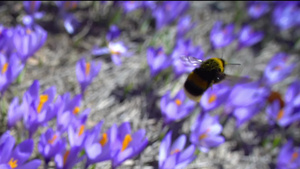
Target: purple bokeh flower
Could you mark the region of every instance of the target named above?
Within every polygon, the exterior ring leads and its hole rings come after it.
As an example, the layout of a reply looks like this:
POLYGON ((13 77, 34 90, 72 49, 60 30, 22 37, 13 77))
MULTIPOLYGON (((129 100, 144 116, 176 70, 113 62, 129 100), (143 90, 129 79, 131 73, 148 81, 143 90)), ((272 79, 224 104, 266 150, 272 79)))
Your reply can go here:
POLYGON ((226 102, 228 96, 230 91, 230 87, 224 83, 220 83, 213 86, 213 88, 209 88, 202 96, 200 102, 201 107, 206 111, 210 111, 218 107, 223 103, 226 102))
POLYGON ((11 83, 14 82, 14 81, 21 72, 23 70, 24 66, 20 61, 16 54, 12 54, 9 58, 0 53, 0 71, 1 69, 0 76, 0 88, 1 96, 2 96, 11 83))
POLYGON ((28 90, 27 90, 24 95, 25 99, 23 102, 25 101, 29 105, 27 110, 24 110, 24 114, 23 118, 24 122, 23 122, 25 127, 29 132, 29 137, 31 138, 37 129, 40 125, 44 124, 56 116, 55 112, 51 111, 52 106, 51 106, 55 96, 56 92, 56 88, 53 86, 44 91, 43 94, 39 95, 39 90, 40 86, 39 81, 35 80, 28 90))
POLYGON ((104 121, 100 121, 93 129, 88 132, 86 140, 84 144, 85 144, 85 149, 87 157, 86 167, 90 166, 89 165, 104 161, 109 160, 112 158, 112 153, 111 148, 116 139, 115 134, 117 131, 117 127, 118 126, 114 125, 106 132, 101 134, 101 130, 103 122, 104 121))
POLYGON ((82 58, 77 62, 76 67, 76 73, 77 79, 80 85, 81 90, 81 94, 85 94, 84 93, 87 87, 91 84, 93 79, 97 76, 101 68, 101 62, 95 63, 93 61, 89 62, 86 62, 85 58, 82 58))
POLYGON ((44 16, 44 12, 38 12, 38 8, 39 9, 42 2, 43 1, 23 1, 24 8, 27 14, 23 17, 23 21, 24 25, 29 26, 33 25, 34 23, 34 19, 40 19, 44 16))
POLYGON ((160 106, 161 112, 164 118, 164 124, 166 125, 174 121, 180 120, 182 119, 191 113, 194 108, 195 104, 195 103, 189 100, 186 100, 186 97, 183 90, 180 90, 176 95, 175 97, 171 98, 171 94, 169 90, 161 99, 160 104, 160 106))
POLYGON ((263 77, 263 82, 267 85, 273 85, 285 79, 293 70, 295 66, 295 64, 290 64, 288 63, 289 55, 285 53, 281 52, 276 54, 275 54, 271 60, 269 62, 265 69, 263 77))
POLYGON ((53 157, 58 153, 62 150, 61 149, 65 147, 66 142, 65 140, 61 138, 61 134, 58 132, 54 132, 50 127, 45 133, 41 134, 40 139, 38 145, 38 149, 40 154, 44 157, 46 165, 47 164, 48 164, 53 157))
POLYGON ((9 130, 1 136, 0 141, 0 168, 3 169, 9 169, 13 168, 20 169, 28 169, 28 168, 32 169, 36 169, 40 166, 41 162, 40 160, 36 159, 26 163, 26 162, 30 157, 33 151, 34 145, 34 140, 30 139, 25 140, 19 144, 14 148, 15 143, 15 139, 9 134, 9 130))
POLYGON ((37 25, 32 25, 31 27, 27 27, 17 26, 15 29, 13 37, 13 42, 16 49, 16 51, 19 57, 22 61, 24 64, 28 58, 34 55, 34 53, 40 49, 44 44, 47 38, 47 32, 41 27, 37 25))
POLYGON ((188 32, 196 26, 196 24, 194 21, 192 24, 192 20, 191 16, 187 15, 182 17, 178 20, 177 28, 176 39, 184 38, 184 37, 186 34, 188 32))
POLYGON ((296 80, 292 83, 290 85, 287 89, 285 96, 285 103, 291 105, 296 111, 300 110, 300 80, 298 79, 296 80))
POLYGON ((196 158, 194 154, 195 150, 195 146, 191 145, 185 149, 184 149, 186 142, 186 136, 184 135, 179 136, 171 145, 172 139, 172 131, 169 131, 162 141, 159 150, 159 168, 162 169, 180 168, 184 168, 196 158))
MULTIPOLYGON (((8 112, 7 121, 8 128, 10 128, 14 126, 18 121, 22 120, 23 116, 25 112, 25 110, 26 110, 30 109, 28 108, 29 106, 26 101, 23 101, 22 104, 19 105, 19 101, 18 97, 15 97, 12 101, 9 106, 8 112)), ((23 96, 23 100, 25 100, 25 96, 23 96)))
POLYGON ((150 73, 151 77, 153 77, 155 76, 163 70, 167 68, 170 64, 170 60, 166 54, 165 55, 164 51, 162 47, 156 49, 152 47, 149 47, 147 50, 147 58, 148 64, 150 67, 150 73))
POLYGON ((239 39, 238 50, 239 50, 245 47, 248 47, 253 45, 259 42, 263 39, 264 35, 262 32, 255 32, 251 26, 247 25, 246 24, 241 30, 239 34, 238 41, 239 39))
POLYGON ((94 48, 91 53, 94 55, 101 55, 110 54, 113 62, 116 65, 121 65, 121 57, 128 57, 132 55, 132 53, 128 51, 128 48, 123 44, 125 43, 118 41, 120 42, 110 42, 108 43, 108 47, 104 47, 100 48, 94 47, 94 48))
POLYGON ((57 154, 55 155, 54 160, 56 165, 55 165, 57 169, 70 169, 85 158, 85 156, 78 157, 81 150, 80 148, 75 146, 76 147, 71 147, 68 149, 66 149, 66 147, 61 148, 61 151, 57 154))
POLYGON ((60 17, 64 20, 64 26, 68 33, 71 34, 75 33, 76 29, 78 28, 80 24, 73 14, 69 12, 69 11, 77 8, 79 4, 80 1, 56 1, 56 4, 59 8, 59 13, 60 17))
POLYGON ((298 169, 300 166, 300 148, 298 147, 293 147, 293 142, 292 140, 288 140, 288 141, 281 149, 277 158, 277 164, 276 169, 298 169))
POLYGON ((291 28, 295 26, 300 24, 300 19, 299 17, 300 13, 300 9, 298 6, 297 2, 280 2, 282 3, 278 3, 273 11, 273 21, 275 25, 279 27, 280 30, 286 30, 291 28))
POLYGON ((270 93, 270 89, 267 87, 260 86, 260 82, 256 81, 255 82, 238 84, 233 87, 228 97, 227 101, 226 108, 229 112, 233 112, 233 114, 237 120, 237 123, 236 123, 238 127, 256 115, 262 108, 265 104, 270 93))
POLYGON ((249 2, 248 5, 248 14, 251 18, 256 19, 260 18, 261 16, 265 14, 270 10, 269 3, 270 2, 262 2, 256 1, 254 2, 249 2))
POLYGON ((164 2, 153 10, 152 15, 155 18, 156 22, 156 29, 158 30, 165 26, 165 25, 169 24, 173 21, 178 17, 184 13, 189 7, 189 2, 185 1, 166 1, 164 2))
POLYGON ((196 121, 192 126, 191 129, 190 141, 195 145, 202 151, 207 153, 209 149, 220 145, 221 144, 225 142, 224 136, 220 136, 220 135, 222 131, 222 127, 218 120, 218 117, 211 117, 208 113, 202 112, 201 112, 196 121))
POLYGON ((111 25, 107 34, 106 35, 106 39, 108 42, 112 41, 120 36, 121 32, 117 26, 115 25, 111 25))
POLYGON ((146 131, 142 129, 141 129, 134 133, 133 134, 131 130, 130 123, 128 122, 123 122, 118 128, 116 133, 112 133, 116 139, 115 138, 115 142, 111 148, 112 154, 113 152, 112 161, 112 167, 115 168, 120 165, 126 160, 131 158, 141 153, 146 147, 148 143, 148 139, 145 137, 146 131))
POLYGON ((204 53, 200 47, 201 46, 195 46, 192 44, 192 40, 189 39, 189 40, 178 39, 175 46, 173 51, 171 55, 172 60, 172 64, 175 74, 175 78, 177 78, 184 74, 185 73, 190 73, 195 67, 185 65, 183 61, 182 63, 181 57, 184 57, 191 56, 201 60, 205 59, 204 58, 204 53))
POLYGON ((210 40, 212 44, 212 45, 215 49, 222 48, 229 45, 229 44, 233 42, 234 38, 234 24, 228 24, 227 26, 223 26, 223 22, 219 21, 217 21, 214 25, 212 29, 211 28, 210 36, 210 40))

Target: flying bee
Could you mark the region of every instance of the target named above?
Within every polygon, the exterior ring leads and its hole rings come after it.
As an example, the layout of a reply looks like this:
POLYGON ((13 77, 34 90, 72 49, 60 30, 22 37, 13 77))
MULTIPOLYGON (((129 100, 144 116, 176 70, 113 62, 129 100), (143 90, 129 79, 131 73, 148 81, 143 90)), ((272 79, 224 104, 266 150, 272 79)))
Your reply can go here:
POLYGON ((206 90, 214 84, 218 83, 225 79, 226 78, 231 77, 231 76, 224 73, 226 64, 227 65, 239 65, 241 64, 233 63, 227 63, 224 59, 215 57, 208 59, 204 61, 190 56, 185 56, 187 57, 181 57, 182 61, 186 63, 195 67, 196 67, 188 76, 184 84, 184 91, 187 97, 194 101, 199 102, 201 98, 201 97, 206 90))

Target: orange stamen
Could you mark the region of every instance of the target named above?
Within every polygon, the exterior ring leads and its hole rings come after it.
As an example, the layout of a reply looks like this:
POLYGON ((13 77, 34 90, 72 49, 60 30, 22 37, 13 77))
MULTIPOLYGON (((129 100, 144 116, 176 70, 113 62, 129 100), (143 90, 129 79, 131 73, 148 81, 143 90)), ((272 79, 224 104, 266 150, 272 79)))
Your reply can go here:
POLYGON ((53 144, 55 140, 56 140, 58 136, 55 134, 54 134, 52 138, 48 140, 49 145, 50 144, 53 144))
POLYGON ((179 107, 182 103, 181 100, 177 99, 176 98, 175 102, 179 107))
POLYGON ((16 168, 18 165, 17 164, 17 160, 15 160, 12 158, 11 158, 8 164, 12 169, 16 168))
POLYGON ((132 136, 131 138, 130 134, 127 134, 124 139, 122 144, 122 148, 121 151, 123 151, 127 148, 129 144, 132 140, 132 136))
POLYGON ((217 98, 216 94, 212 94, 209 98, 208 103, 209 101, 209 104, 213 103, 216 99, 217 98))
POLYGON ((44 104, 48 99, 48 95, 42 95, 40 96, 40 100, 37 110, 37 112, 40 113, 42 109, 44 104))
POLYGON ((89 62, 86 63, 85 72, 86 76, 88 76, 89 75, 91 66, 89 62))
POLYGON ((28 28, 27 30, 26 28, 26 34, 31 34, 32 32, 32 30, 28 28))
POLYGON ((211 129, 207 129, 204 133, 200 135, 198 139, 201 140, 207 138, 208 135, 207 134, 210 130, 211 129))
POLYGON ((73 115, 74 113, 75 115, 79 113, 80 109, 78 106, 76 106, 73 111, 73 115))
POLYGON ((63 158, 63 164, 65 165, 66 162, 70 152, 70 150, 67 150, 64 155, 63 158))
POLYGON ((177 153, 181 151, 178 149, 173 149, 175 150, 171 151, 170 155, 176 154, 177 153))
POLYGON ((78 133, 78 136, 81 136, 84 132, 85 126, 83 125, 81 125, 78 133))
POLYGON ((6 72, 8 68, 8 63, 5 63, 2 68, 2 74, 6 73, 6 72))
POLYGON ((291 162, 293 162, 298 158, 299 154, 296 152, 295 151, 292 155, 291 162))
POLYGON ((276 119, 278 120, 282 119, 282 118, 284 114, 283 108, 282 110, 281 108, 277 115, 276 119))
POLYGON ((105 133, 101 135, 103 136, 102 137, 100 141, 98 142, 103 146, 108 142, 108 138, 106 133, 105 133))
POLYGON ((281 66, 277 66, 273 69, 277 71, 278 71, 282 69, 282 67, 281 66))

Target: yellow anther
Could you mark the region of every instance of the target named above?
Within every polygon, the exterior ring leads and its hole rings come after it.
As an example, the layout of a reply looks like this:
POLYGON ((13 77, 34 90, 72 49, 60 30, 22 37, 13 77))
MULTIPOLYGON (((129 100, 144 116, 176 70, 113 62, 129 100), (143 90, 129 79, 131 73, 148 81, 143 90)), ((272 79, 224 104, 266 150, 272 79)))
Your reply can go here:
POLYGON ((181 151, 178 149, 174 149, 173 152, 172 150, 170 154, 172 155, 177 153, 181 151))
POLYGON ((56 140, 58 136, 55 134, 54 134, 52 138, 48 140, 49 145, 50 144, 53 144, 55 140, 56 140))
POLYGON ((2 68, 2 74, 6 73, 6 72, 8 68, 8 63, 5 63, 2 68))
POLYGON ((39 104, 37 110, 38 113, 40 113, 43 107, 44 103, 48 101, 48 95, 40 95, 40 99, 39 104))
POLYGON ((8 164, 9 164, 9 166, 13 169, 17 167, 18 165, 17 164, 17 160, 15 160, 12 158, 11 158, 8 164))
POLYGON ((85 74, 87 77, 90 73, 90 70, 91 66, 89 62, 87 62, 85 68, 85 74))
POLYGON ((124 139, 122 144, 122 148, 121 151, 123 151, 127 148, 129 144, 132 140, 132 138, 130 134, 127 134, 124 139))
POLYGON ((176 98, 175 102, 179 107, 182 103, 181 100, 177 99, 176 98))
POLYGON ((283 108, 282 110, 281 108, 277 115, 276 119, 278 120, 282 119, 282 118, 284 114, 283 108))
POLYGON ((78 114, 80 110, 80 109, 77 105, 73 110, 73 114, 78 114))
POLYGON ((216 94, 212 94, 209 98, 208 103, 209 101, 209 104, 213 103, 216 99, 217 98, 216 94))
POLYGON ((103 135, 102 133, 102 137, 100 141, 99 142, 103 147, 108 141, 108 137, 106 133, 104 133, 103 135))
POLYGON ((78 133, 78 136, 81 136, 84 132, 85 126, 83 125, 81 125, 78 133))
POLYGON ((63 164, 65 165, 70 152, 70 150, 67 150, 64 155, 63 158, 63 164))

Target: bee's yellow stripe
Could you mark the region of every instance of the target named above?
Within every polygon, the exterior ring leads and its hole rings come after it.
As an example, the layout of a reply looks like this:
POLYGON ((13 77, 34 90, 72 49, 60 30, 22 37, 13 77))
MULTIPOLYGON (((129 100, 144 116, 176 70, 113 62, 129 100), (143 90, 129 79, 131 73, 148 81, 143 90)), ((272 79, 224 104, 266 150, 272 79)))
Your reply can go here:
POLYGON ((219 67, 221 70, 221 72, 224 72, 224 66, 222 60, 219 58, 210 58, 213 60, 217 63, 218 63, 219 67))
POLYGON ((188 80, 190 81, 200 88, 204 90, 208 88, 208 82, 204 80, 196 74, 193 72, 188 76, 188 80))

